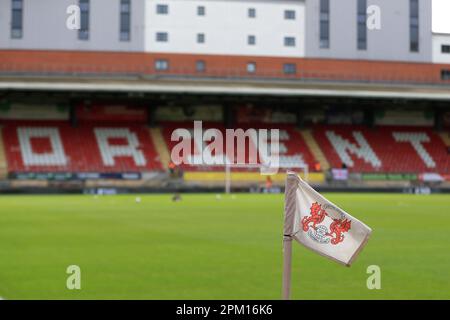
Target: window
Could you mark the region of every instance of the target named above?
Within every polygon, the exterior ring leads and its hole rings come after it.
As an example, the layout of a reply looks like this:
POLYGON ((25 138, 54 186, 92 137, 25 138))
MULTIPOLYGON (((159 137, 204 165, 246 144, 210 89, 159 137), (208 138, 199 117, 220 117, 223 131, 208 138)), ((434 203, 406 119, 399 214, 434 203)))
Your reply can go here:
POLYGON ((78 32, 78 38, 81 40, 88 40, 89 38, 89 7, 90 5, 89 0, 79 0, 80 14, 80 28, 78 32))
POLYGON ((120 41, 129 41, 130 39, 131 19, 130 14, 131 16, 131 5, 130 0, 121 0, 120 5, 120 41))
POLYGON ((160 71, 165 71, 169 69, 169 64, 168 60, 164 59, 158 59, 156 60, 155 61, 155 70, 160 71))
POLYGON ((329 48, 330 44, 330 19, 329 0, 320 0, 320 27, 319 25, 320 31, 319 29, 320 37, 319 41, 320 43, 320 48, 329 48))
POLYGON ((204 33, 201 33, 197 34, 197 43, 205 43, 205 35, 204 33))
POLYGON ((23 1, 21 0, 12 0, 12 10, 11 31, 11 38, 16 39, 18 39, 22 38, 23 34, 23 1))
POLYGON ((357 7, 357 49, 360 50, 366 50, 367 48, 367 28, 366 24, 367 18, 367 0, 358 0, 357 7))
POLYGON ((450 80, 450 70, 448 69, 442 69, 441 72, 441 79, 444 80, 450 80))
POLYGON ((450 45, 441 45, 441 52, 444 53, 450 53, 450 45))
POLYGON ((168 42, 168 33, 166 32, 157 32, 156 35, 156 41, 159 42, 168 42))
POLYGON ((159 14, 167 15, 169 13, 169 9, 168 5, 162 4, 157 4, 156 9, 156 13, 159 14))
POLYGON ((285 63, 283 66, 283 68, 284 74, 289 75, 296 74, 296 64, 290 63, 285 63))
POLYGON ((296 12, 293 10, 285 10, 284 13, 284 18, 287 20, 295 20, 296 18, 296 12))
POLYGON ((249 8, 248 11, 248 17, 251 18, 256 18, 256 9, 254 8, 249 8))
POLYGON ((450 80, 450 70, 448 69, 444 69, 442 70, 441 71, 441 79, 444 80, 450 80))
POLYGON ((256 37, 253 35, 249 35, 247 41, 248 45, 255 45, 256 43, 256 37))
POLYGON ((201 60, 197 60, 199 61, 196 61, 196 71, 199 72, 205 72, 206 70, 206 65, 205 61, 201 60))
POLYGON ((205 7, 203 6, 198 6, 197 9, 197 15, 200 16, 205 16, 206 12, 205 11, 205 7))
POLYGON ((250 73, 255 73, 256 71, 256 63, 254 62, 248 62, 247 65, 247 72, 250 73))
POLYGON ((419 0, 410 0, 410 51, 413 52, 418 52, 419 50, 419 0))
POLYGON ((285 37, 284 40, 284 46, 289 47, 295 47, 296 43, 296 39, 293 37, 285 37))

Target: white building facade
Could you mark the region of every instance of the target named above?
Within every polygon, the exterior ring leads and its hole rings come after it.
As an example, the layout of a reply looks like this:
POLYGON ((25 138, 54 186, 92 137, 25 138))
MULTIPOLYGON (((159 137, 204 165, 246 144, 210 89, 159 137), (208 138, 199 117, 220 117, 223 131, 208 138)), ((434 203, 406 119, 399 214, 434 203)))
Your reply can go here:
POLYGON ((154 52, 202 54, 273 56, 285 56, 300 57, 304 56, 305 30, 304 1, 257 0, 253 1, 217 0, 70 0, 0 0, 0 49, 56 50, 154 52), (80 7, 81 31, 67 28, 67 21, 72 15, 66 11, 74 4, 80 7))
POLYGON ((248 1, 232 0, 148 0, 146 8, 146 52, 167 52, 174 53, 267 56, 303 57, 305 53, 305 12, 304 1, 267 0, 254 0, 248 1))
POLYGON ((450 64, 450 34, 436 33, 434 34, 433 35, 433 47, 432 52, 433 50, 433 62, 435 63, 446 64, 450 64))

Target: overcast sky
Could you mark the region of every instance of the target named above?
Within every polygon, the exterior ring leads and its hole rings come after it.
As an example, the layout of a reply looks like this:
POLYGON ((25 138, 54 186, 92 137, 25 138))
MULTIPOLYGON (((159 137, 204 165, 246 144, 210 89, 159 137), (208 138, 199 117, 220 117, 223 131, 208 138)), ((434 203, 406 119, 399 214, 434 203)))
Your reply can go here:
POLYGON ((432 25, 433 32, 450 33, 450 0, 433 0, 433 27, 432 25))

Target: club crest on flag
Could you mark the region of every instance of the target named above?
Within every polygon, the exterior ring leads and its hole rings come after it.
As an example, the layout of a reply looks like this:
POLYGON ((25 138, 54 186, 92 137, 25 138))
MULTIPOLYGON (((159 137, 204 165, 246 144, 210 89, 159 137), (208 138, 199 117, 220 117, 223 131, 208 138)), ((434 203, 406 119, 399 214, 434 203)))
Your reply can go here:
POLYGON ((301 221, 301 227, 303 231, 307 233, 310 238, 318 243, 325 244, 331 243, 333 245, 337 245, 344 241, 345 237, 344 233, 348 232, 351 228, 351 221, 346 217, 344 213, 340 212, 338 208, 328 204, 322 205, 317 202, 313 202, 310 208, 310 215, 304 217, 301 221))

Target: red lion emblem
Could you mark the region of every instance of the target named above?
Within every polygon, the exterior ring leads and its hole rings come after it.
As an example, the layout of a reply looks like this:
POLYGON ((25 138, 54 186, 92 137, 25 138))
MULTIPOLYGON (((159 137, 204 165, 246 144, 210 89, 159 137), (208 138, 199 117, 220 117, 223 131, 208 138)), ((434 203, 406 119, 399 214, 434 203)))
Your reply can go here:
POLYGON ((334 246, 335 245, 343 241, 345 237, 342 233, 348 232, 350 230, 351 226, 351 221, 350 221, 346 219, 343 220, 339 219, 333 219, 333 221, 330 225, 330 233, 326 234, 332 237, 331 242, 334 246), (333 235, 334 233, 335 237, 333 239, 333 235))
POLYGON ((310 214, 312 215, 303 218, 301 222, 303 227, 303 229, 306 233, 308 231, 310 227, 316 230, 316 225, 321 223, 324 219, 327 214, 326 211, 321 208, 321 205, 316 202, 314 203, 313 203, 310 209, 310 214), (312 221, 312 225, 310 226, 309 225, 312 221))
MULTIPOLYGON (((327 210, 322 209, 322 206, 316 202, 311 205, 310 212, 310 216, 303 217, 301 221, 303 231, 308 232, 309 228, 317 230, 317 225, 323 222, 326 216, 330 217, 326 211, 327 210)), ((344 235, 342 234, 348 232, 351 228, 351 221, 347 219, 336 219, 332 218, 333 220, 329 227, 330 231, 325 234, 331 238, 331 244, 336 245, 344 241, 344 235)))

